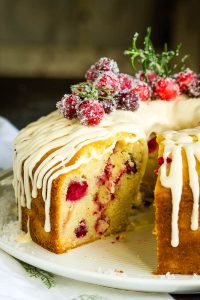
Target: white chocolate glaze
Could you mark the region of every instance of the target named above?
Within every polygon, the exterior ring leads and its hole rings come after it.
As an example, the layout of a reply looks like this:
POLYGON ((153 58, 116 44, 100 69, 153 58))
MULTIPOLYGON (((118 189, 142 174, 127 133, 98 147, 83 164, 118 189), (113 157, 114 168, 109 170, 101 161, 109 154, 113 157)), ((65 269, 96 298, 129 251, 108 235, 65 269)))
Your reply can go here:
MULTIPOLYGON (((21 205, 31 209, 32 198, 36 198, 39 189, 42 189, 42 196, 45 203, 45 230, 50 231, 50 223, 49 212, 52 182, 60 175, 68 172, 87 162, 98 155, 95 153, 89 158, 81 157, 72 165, 66 166, 70 159, 84 146, 93 142, 106 139, 112 136, 118 132, 126 132, 135 134, 136 139, 143 139, 147 140, 149 135, 153 132, 162 132, 166 130, 178 130, 184 128, 196 127, 199 123, 200 117, 200 99, 185 99, 181 98, 170 102, 157 100, 146 103, 141 101, 139 109, 135 112, 118 110, 110 114, 105 116, 103 121, 98 126, 92 127, 87 127, 82 125, 76 120, 68 120, 59 115, 56 111, 32 123, 22 130, 20 132, 15 141, 14 164, 13 163, 14 175, 14 182, 15 195, 18 202, 19 212, 19 219, 21 216, 21 205), (42 162, 38 164, 47 152, 48 154, 42 162)), ((182 191, 175 188, 172 188, 174 195, 174 199, 179 199, 182 191)), ((191 179, 192 190, 195 195, 195 199, 198 197, 193 179, 191 179)), ((172 218, 176 225, 176 218, 177 210, 175 210, 172 218)), ((178 236, 175 232, 177 226, 173 225, 173 235, 178 236)), ((196 216, 197 199, 195 202, 194 215, 196 216)), ((195 216, 192 228, 196 228, 196 221, 195 216)), ((191 151, 193 150, 188 150, 188 156, 192 156, 191 151)), ((180 156, 177 149, 176 157, 180 156)), ((179 206, 178 200, 174 200, 177 204, 179 206)), ((111 151, 110 147, 107 151, 111 151)), ((165 178, 169 181, 171 179, 165 178)))
POLYGON ((179 208, 182 194, 183 184, 183 172, 182 151, 184 150, 186 155, 188 167, 189 180, 189 184, 193 195, 193 206, 191 218, 191 230, 197 230, 199 226, 199 188, 200 190, 198 174, 196 167, 196 159, 200 162, 200 127, 196 127, 195 129, 187 129, 175 132, 176 131, 168 131, 163 134, 164 140, 161 142, 164 146, 164 152, 163 154, 164 162, 161 166, 160 171, 160 179, 161 185, 167 188, 171 188, 172 200, 172 209, 171 232, 171 245, 176 248, 179 244, 179 231, 178 226, 179 212, 179 208), (170 167, 169 174, 167 174, 167 157, 171 156, 172 160, 170 167))

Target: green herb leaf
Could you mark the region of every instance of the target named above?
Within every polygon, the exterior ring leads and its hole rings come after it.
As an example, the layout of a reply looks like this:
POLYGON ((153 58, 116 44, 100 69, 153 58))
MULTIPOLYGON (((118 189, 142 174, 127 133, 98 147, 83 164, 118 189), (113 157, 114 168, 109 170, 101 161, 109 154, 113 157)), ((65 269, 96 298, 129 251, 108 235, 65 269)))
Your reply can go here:
POLYGON ((136 33, 133 37, 132 43, 132 47, 124 52, 124 54, 130 56, 132 66, 135 72, 136 70, 136 63, 141 65, 146 79, 147 79, 146 75, 148 71, 153 71, 157 74, 161 76, 168 76, 172 74, 177 68, 181 68, 182 70, 186 67, 183 64, 187 58, 185 55, 180 61, 180 63, 171 66, 171 61, 179 56, 180 51, 181 47, 180 43, 174 51, 169 51, 166 43, 164 44, 163 53, 156 53, 152 42, 150 37, 151 35, 151 29, 149 26, 147 29, 147 33, 144 39, 144 49, 138 49, 137 45, 138 33, 136 33))
POLYGON ((32 277, 37 278, 41 279, 41 280, 45 285, 48 289, 54 287, 55 285, 54 279, 54 275, 48 272, 33 266, 21 261, 19 261, 31 278, 32 277))

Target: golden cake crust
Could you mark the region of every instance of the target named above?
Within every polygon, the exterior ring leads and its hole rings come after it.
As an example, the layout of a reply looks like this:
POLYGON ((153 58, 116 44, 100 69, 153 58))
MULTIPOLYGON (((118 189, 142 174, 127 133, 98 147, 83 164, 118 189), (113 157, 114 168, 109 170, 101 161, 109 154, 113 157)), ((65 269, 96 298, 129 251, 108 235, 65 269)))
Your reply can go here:
MULTIPOLYGON (((164 274, 168 272, 175 274, 191 274, 195 273, 200 274, 200 229, 193 231, 191 229, 191 219, 193 204, 193 196, 189 184, 188 165, 186 156, 184 150, 182 150, 183 172, 183 187, 181 200, 180 204, 178 225, 179 229, 179 244, 176 248, 171 246, 171 231, 172 209, 172 201, 171 190, 162 186, 160 180, 160 174, 158 178, 155 190, 155 211, 156 225, 157 247, 157 257, 158 259, 157 274, 164 274)), ((200 174, 200 164, 196 159, 196 165, 199 176, 200 174)))
MULTIPOLYGON (((29 230, 32 240, 43 247, 55 253, 63 253, 70 249, 79 246, 72 243, 71 245, 63 243, 61 235, 63 223, 63 220, 61 216, 62 207, 61 200, 62 187, 67 177, 72 177, 73 179, 73 174, 80 171, 76 169, 65 174, 60 175, 58 178, 53 181, 51 190, 50 213, 50 219, 51 229, 49 233, 44 230, 45 216, 45 206, 41 190, 38 190, 37 197, 32 199, 31 204, 31 209, 25 208, 27 207, 22 207, 22 230, 26 232, 29 230)), ((98 141, 90 144, 81 148, 73 157, 68 163, 67 166, 72 165, 82 156, 86 157, 90 156, 94 148, 100 153, 104 151, 106 147, 109 147, 114 141, 118 141, 122 140, 126 138, 133 138, 134 134, 124 133, 119 133, 115 135, 115 136, 103 141, 98 141)), ((45 155, 39 162, 36 166, 34 172, 37 168, 44 160, 48 155, 54 151, 53 149, 51 152, 45 154, 45 155)), ((102 236, 96 236, 87 241, 80 244, 84 244, 100 238, 102 236)), ((90 163, 92 164, 92 160, 90 163)))

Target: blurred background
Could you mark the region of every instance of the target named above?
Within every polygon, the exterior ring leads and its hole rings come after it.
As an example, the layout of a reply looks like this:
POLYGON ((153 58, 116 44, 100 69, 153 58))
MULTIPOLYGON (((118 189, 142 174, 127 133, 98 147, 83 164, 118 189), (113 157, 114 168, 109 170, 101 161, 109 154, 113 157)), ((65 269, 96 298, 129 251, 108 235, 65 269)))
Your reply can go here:
POLYGON ((55 105, 64 93, 68 92, 71 84, 83 80, 85 70, 100 57, 107 56, 116 59, 122 72, 132 73, 129 58, 123 55, 123 51, 130 46, 133 34, 137 31, 143 41, 147 26, 152 26, 152 38, 157 50, 160 50, 166 41, 172 50, 178 43, 182 43, 182 55, 189 54, 188 65, 196 71, 200 71, 200 0, 170 0, 166 1, 154 0, 65 0, 0 0, 0 89, 1 93, 0 104, 0 115, 5 116, 19 128, 47 113, 55 109, 55 105))

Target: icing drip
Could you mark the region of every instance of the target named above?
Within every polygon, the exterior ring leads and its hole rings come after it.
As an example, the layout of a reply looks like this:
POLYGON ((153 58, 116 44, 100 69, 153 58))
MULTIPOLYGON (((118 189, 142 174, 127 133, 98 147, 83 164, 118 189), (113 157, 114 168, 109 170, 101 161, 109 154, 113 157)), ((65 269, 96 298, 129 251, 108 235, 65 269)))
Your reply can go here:
POLYGON ((105 150, 103 154, 99 154, 94 151, 90 157, 81 157, 71 165, 67 164, 82 147, 93 142, 107 139, 119 132, 133 133, 136 136, 132 142, 145 137, 144 132, 135 124, 128 119, 117 118, 107 118, 102 122, 101 126, 91 127, 83 126, 76 121, 68 120, 58 115, 57 111, 31 124, 26 128, 20 132, 15 142, 15 146, 16 150, 14 154, 14 187, 19 209, 19 220, 21 217, 21 205, 31 209, 31 204, 32 198, 36 198, 40 188, 42 192, 42 197, 45 203, 45 223, 44 228, 48 233, 51 229, 49 212, 50 208, 51 192, 52 183, 59 175, 67 173, 94 158, 100 159, 104 154, 113 150, 116 142, 105 150), (37 163, 45 156, 43 162, 37 166, 37 163))
MULTIPOLYGON (((69 165, 70 161, 79 150, 84 146, 96 141, 105 140, 119 132, 133 133, 136 139, 142 139, 146 140, 152 132, 162 132, 165 130, 178 129, 197 126, 200 118, 200 103, 199 99, 192 99, 188 100, 182 99, 177 100, 168 102, 162 101, 141 102, 138 110, 134 112, 117 110, 109 115, 106 115, 103 120, 98 126, 92 127, 83 126, 76 120, 68 120, 59 115, 56 111, 32 123, 22 130, 20 132, 15 141, 15 147, 13 168, 14 172, 14 183, 15 195, 18 202, 19 214, 19 220, 21 217, 21 206, 31 208, 31 204, 32 198, 36 198, 39 190, 41 189, 43 199, 45 203, 45 230, 50 232, 50 220, 49 213, 52 183, 59 175, 64 174, 76 168, 94 158, 101 155, 94 152, 90 158, 80 157, 73 165, 69 165), (39 164, 42 158, 45 159, 39 164), (187 111, 187 115, 183 112, 187 111)), ((193 183, 196 179, 191 179, 191 188, 197 200, 198 194, 193 183)), ((195 216, 198 204, 196 199, 193 214, 195 216)), ((196 228, 197 220, 194 216, 193 228, 196 228)), ((193 150, 189 150, 187 155, 192 156, 191 151, 193 150)), ((108 149, 105 151, 110 151, 113 149, 108 149)))
POLYGON ((200 127, 193 129, 188 129, 177 132, 171 131, 163 134, 164 140, 161 142, 164 146, 164 151, 163 155, 164 161, 160 169, 160 179, 162 186, 166 187, 171 189, 172 199, 172 209, 171 232, 171 245, 176 248, 179 244, 179 231, 178 227, 179 209, 182 194, 183 184, 183 172, 182 152, 184 149, 187 159, 189 180, 189 184, 193 195, 193 206, 191 218, 191 230, 197 230, 199 226, 199 188, 200 190, 198 174, 196 167, 196 159, 200 162, 200 127), (170 154, 172 157, 172 161, 170 167, 169 174, 167 174, 167 158, 170 154))

